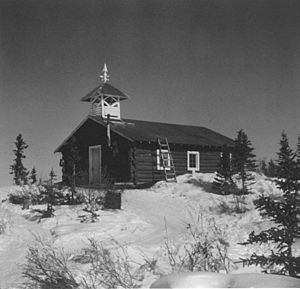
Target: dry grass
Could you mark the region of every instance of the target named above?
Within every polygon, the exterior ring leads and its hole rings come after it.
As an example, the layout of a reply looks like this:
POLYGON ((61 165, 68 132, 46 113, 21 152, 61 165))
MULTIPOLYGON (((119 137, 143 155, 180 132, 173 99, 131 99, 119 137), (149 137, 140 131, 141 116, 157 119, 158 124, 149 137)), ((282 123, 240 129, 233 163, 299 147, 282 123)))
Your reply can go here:
POLYGON ((187 224, 188 232, 187 239, 181 247, 174 246, 167 236, 165 244, 168 262, 171 268, 171 272, 197 271, 206 272, 217 272, 224 271, 228 274, 233 266, 233 262, 228 256, 228 250, 229 244, 226 240, 226 232, 215 224, 214 219, 209 219, 203 220, 203 216, 199 216, 199 221, 195 224, 187 224), (205 221, 207 224, 203 225, 205 221))
POLYGON ((41 239, 37 239, 36 245, 29 248, 26 258, 26 263, 23 268, 23 275, 26 280, 26 288, 55 289, 63 288, 68 289, 78 288, 79 284, 76 280, 74 274, 71 270, 71 265, 70 254, 68 254, 62 250, 57 249, 48 244, 44 243, 41 239))
POLYGON ((55 248, 49 244, 44 243, 41 239, 37 238, 36 245, 29 248, 26 258, 26 263, 23 268, 23 275, 26 280, 24 288, 49 289, 69 289, 80 288, 84 289, 113 288, 135 288, 139 287, 140 282, 143 278, 136 269, 136 264, 129 257, 125 248, 115 241, 116 249, 108 249, 104 247, 102 243, 92 239, 89 240, 89 246, 83 249, 81 254, 75 256, 68 253, 61 249, 55 248), (85 270, 80 270, 81 276, 78 278, 78 264, 84 265, 85 270))
POLYGON ((90 263, 90 268, 86 276, 83 280, 83 287, 86 289, 109 288, 135 288, 139 287, 139 278, 135 274, 134 263, 129 257, 125 248, 115 241, 114 242, 118 249, 110 250, 106 249, 101 242, 97 242, 95 239, 90 239, 89 242, 90 242, 89 247, 85 249, 85 262, 90 263))

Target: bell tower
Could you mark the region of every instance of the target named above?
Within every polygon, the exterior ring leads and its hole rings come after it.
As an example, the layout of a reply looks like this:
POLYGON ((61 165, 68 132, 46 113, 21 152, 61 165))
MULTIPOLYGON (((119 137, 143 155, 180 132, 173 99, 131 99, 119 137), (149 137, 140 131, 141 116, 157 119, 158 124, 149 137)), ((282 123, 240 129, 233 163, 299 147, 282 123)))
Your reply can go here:
POLYGON ((107 119, 108 117, 112 120, 121 120, 120 105, 120 101, 128 99, 127 95, 116 88, 109 84, 109 78, 108 69, 105 63, 100 76, 101 84, 96 88, 88 94, 81 99, 82 101, 86 101, 90 102, 90 110, 89 114, 95 116, 99 116, 103 118, 103 119, 107 119))

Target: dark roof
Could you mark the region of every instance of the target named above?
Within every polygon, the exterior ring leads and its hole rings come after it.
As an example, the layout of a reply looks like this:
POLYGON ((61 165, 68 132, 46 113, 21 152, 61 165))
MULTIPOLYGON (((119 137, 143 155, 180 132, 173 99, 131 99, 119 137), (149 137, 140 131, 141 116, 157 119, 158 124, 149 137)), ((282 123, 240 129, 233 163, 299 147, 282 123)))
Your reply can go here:
POLYGON ((103 83, 90 92, 85 96, 81 98, 81 101, 90 101, 91 99, 92 98, 97 95, 102 95, 119 97, 121 101, 129 98, 128 95, 127 95, 118 89, 111 85, 107 83, 103 83))
MULTIPOLYGON (((157 138, 159 137, 163 139, 167 138, 169 143, 176 144, 206 146, 213 146, 220 147, 224 145, 232 147, 234 144, 233 140, 221 134, 207 128, 203 127, 187 125, 183 125, 164 123, 146 121, 126 119, 119 121, 111 121, 111 130, 121 136, 131 141, 150 142, 157 142, 157 138)), ((97 116, 88 116, 70 136, 55 151, 57 153, 70 137, 89 119, 98 123, 102 126, 106 126, 106 121, 97 116)))

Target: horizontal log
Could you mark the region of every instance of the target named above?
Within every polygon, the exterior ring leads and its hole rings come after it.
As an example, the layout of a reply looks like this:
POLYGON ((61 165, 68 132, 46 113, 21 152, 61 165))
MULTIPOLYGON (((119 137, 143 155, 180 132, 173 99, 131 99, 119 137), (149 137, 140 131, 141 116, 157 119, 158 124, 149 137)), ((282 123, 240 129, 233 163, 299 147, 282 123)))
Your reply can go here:
POLYGON ((162 171, 151 172, 149 171, 139 171, 135 174, 138 176, 151 176, 160 175, 164 175, 164 172, 162 171))
POLYGON ((213 154, 209 155, 202 153, 198 154, 200 155, 200 158, 220 158, 219 152, 218 154, 213 154))
POLYGON ((186 162, 187 160, 187 156, 173 156, 173 158, 174 162, 175 160, 182 161, 186 162))
POLYGON ((212 170, 207 169, 200 169, 200 173, 213 173, 217 170, 211 169, 212 170))
MULTIPOLYGON (((136 158, 135 158, 137 162, 157 162, 157 156, 143 156, 139 155, 141 156, 136 156, 136 158)), ((214 158, 216 157, 208 158, 204 158, 200 156, 200 163, 218 163, 220 162, 220 158, 214 158)), ((181 157, 173 156, 173 160, 175 164, 175 162, 182 163, 187 163, 187 157, 181 157)))
MULTIPOLYGON (((140 163, 136 165, 136 170, 151 171, 158 171, 156 163, 140 163)), ((200 166, 200 168, 205 169, 211 169, 216 170, 218 165, 217 163, 201 163, 200 166)), ((188 169, 187 164, 185 163, 179 164, 174 162, 175 170, 181 170, 187 171, 188 169)))
POLYGON ((157 166, 156 165, 152 166, 149 164, 150 165, 144 164, 140 164, 137 166, 136 167, 137 170, 152 171, 157 169, 157 166))
POLYGON ((200 162, 200 166, 218 166, 219 163, 215 162, 200 162))
MULTIPOLYGON (((156 154, 151 156, 149 155, 137 155, 135 159, 138 160, 155 160, 156 162, 157 158, 157 155, 156 154)), ((176 156, 172 155, 172 157, 174 161, 176 160, 183 161, 187 161, 187 157, 185 156, 176 156)))
POLYGON ((200 159, 211 159, 220 160, 220 157, 218 156, 206 156, 200 155, 200 159))
POLYGON ((151 181, 160 179, 164 179, 165 178, 164 175, 154 175, 156 176, 152 175, 137 175, 137 177, 136 177, 138 181, 144 180, 142 181, 146 181, 145 180, 151 181))
POLYGON ((218 166, 219 162, 207 161, 202 161, 204 162, 200 162, 200 166, 218 166))
MULTIPOLYGON (((154 151, 143 150, 139 150, 135 152, 136 156, 146 156, 144 155, 156 157, 157 156, 157 152, 156 150, 154 151)), ((213 153, 200 152, 200 157, 209 158, 220 158, 220 154, 219 152, 213 153)), ((183 152, 177 152, 171 151, 173 158, 180 157, 187 158, 187 151, 183 152)))
POLYGON ((207 159, 205 160, 201 159, 200 161, 200 165, 202 162, 203 164, 207 163, 210 164, 211 163, 218 164, 221 162, 218 160, 211 159, 207 159))

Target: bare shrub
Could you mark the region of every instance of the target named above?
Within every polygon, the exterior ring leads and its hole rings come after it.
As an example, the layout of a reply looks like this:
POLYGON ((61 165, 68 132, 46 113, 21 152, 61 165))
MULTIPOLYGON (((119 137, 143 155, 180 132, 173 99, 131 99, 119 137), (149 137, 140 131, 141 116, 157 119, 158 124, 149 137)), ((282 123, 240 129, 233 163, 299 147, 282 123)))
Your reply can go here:
POLYGON ((99 216, 92 207, 86 207, 82 209, 85 213, 86 214, 79 215, 78 218, 79 218, 81 223, 93 223, 97 221, 99 216))
POLYGON ((68 204, 68 197, 61 188, 55 185, 50 182, 38 185, 31 184, 33 185, 25 185, 21 186, 16 192, 8 194, 9 203, 23 205, 23 209, 26 208, 27 210, 29 205, 44 204, 61 205, 68 204))
POLYGON ((62 250, 55 249, 51 245, 43 243, 39 238, 37 243, 36 246, 29 247, 26 258, 26 263, 23 268, 23 275, 26 280, 26 284, 27 288, 52 289, 58 289, 62 288, 67 289, 72 289, 80 287, 70 269, 70 255, 62 250))
POLYGON ((104 196, 103 192, 96 190, 98 189, 87 188, 89 189, 84 189, 84 192, 82 193, 84 196, 84 203, 87 205, 93 206, 94 210, 98 210, 103 208, 104 196))
POLYGON ((88 188, 83 191, 85 192, 81 194, 84 196, 84 202, 85 206, 84 206, 83 210, 85 213, 81 215, 79 215, 80 222, 84 223, 93 222, 97 222, 99 215, 95 212, 103 208, 103 194, 102 194, 97 190, 88 188))
POLYGON ((74 256, 65 252, 64 250, 55 248, 48 244, 44 243, 41 239, 37 238, 37 244, 29 248, 26 258, 26 263, 23 267, 23 275, 26 279, 25 288, 48 289, 67 289, 82 288, 87 289, 110 288, 135 288, 139 287, 139 282, 144 278, 139 274, 142 273, 135 268, 137 264, 130 259, 125 248, 115 241, 117 249, 108 249, 104 247, 102 243, 92 239, 89 240, 89 246, 83 249, 81 254, 74 256), (85 264, 87 269, 80 273, 80 277, 75 278, 76 263, 85 264))
POLYGON ((234 195, 235 203, 235 204, 234 208, 236 213, 245 213, 248 209, 246 205, 247 205, 247 204, 246 200, 245 195, 234 195))
POLYGON ((214 218, 203 220, 202 216, 198 221, 197 224, 187 224, 188 231, 187 238, 182 247, 176 247, 170 241, 168 237, 166 239, 165 246, 167 254, 168 262, 171 267, 172 272, 192 271, 211 272, 219 272, 223 270, 227 273, 232 269, 233 264, 232 260, 228 257, 228 250, 229 244, 226 240, 226 231, 216 225, 214 218))
POLYGON ((30 201, 30 202, 35 199, 39 192, 38 188, 35 186, 34 186, 22 185, 24 186, 20 186, 20 188, 14 192, 9 194, 8 197, 9 202, 13 204, 23 205, 24 207, 24 203, 28 202, 29 199, 30 201))
POLYGON ((89 247, 84 249, 84 259, 83 259, 85 263, 90 263, 90 268, 88 272, 88 277, 83 279, 83 287, 87 289, 108 288, 115 288, 119 287, 124 288, 135 288, 139 287, 138 283, 139 279, 134 273, 134 263, 129 257, 125 248, 115 241, 117 248, 113 251, 108 249, 104 247, 102 243, 97 241, 93 239, 89 239, 89 247))
POLYGON ((247 207, 247 202, 246 204, 245 196, 234 195, 232 201, 226 200, 222 200, 218 206, 217 205, 216 211, 221 214, 226 214, 230 215, 234 213, 238 214, 242 214, 249 210, 247 207))

